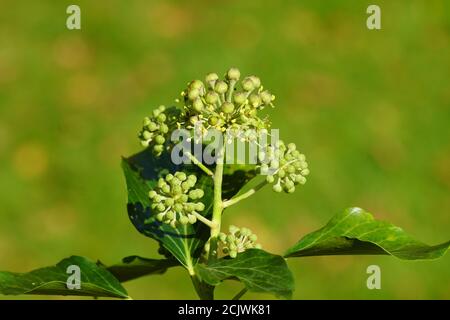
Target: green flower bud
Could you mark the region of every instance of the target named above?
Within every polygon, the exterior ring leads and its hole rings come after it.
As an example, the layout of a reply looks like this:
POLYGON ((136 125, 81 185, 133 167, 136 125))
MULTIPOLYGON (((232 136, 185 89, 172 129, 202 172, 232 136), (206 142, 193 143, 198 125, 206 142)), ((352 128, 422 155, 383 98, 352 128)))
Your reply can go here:
POLYGON ((203 109, 203 103, 201 99, 199 98, 198 98, 194 100, 192 105, 194 110, 198 112, 201 112, 203 109))
POLYGON ((289 150, 292 151, 296 150, 296 145, 294 143, 290 143, 287 145, 289 150))
POLYGON ((182 215, 181 217, 180 215, 179 222, 183 225, 187 225, 189 222, 189 218, 186 216, 182 215))
POLYGON ((162 112, 158 109, 156 109, 152 111, 152 113, 155 118, 159 116, 158 115, 162 112))
POLYGON ((270 104, 273 100, 273 96, 270 92, 266 91, 262 91, 260 95, 262 102, 266 105, 270 104))
POLYGON ((169 127, 165 124, 164 123, 160 125, 160 129, 161 133, 165 134, 169 132, 169 127))
POLYGON ((161 187, 161 191, 167 194, 170 193, 170 186, 166 184, 167 185, 165 185, 161 187))
POLYGON ((149 192, 149 198, 154 199, 156 197, 157 193, 156 191, 152 190, 150 191, 149 192))
POLYGON ((281 178, 285 177, 286 173, 285 173, 284 169, 279 169, 278 172, 278 176, 281 178))
POLYGON ((177 212, 181 212, 183 209, 183 205, 179 203, 175 203, 173 206, 173 209, 177 212))
POLYGON ((158 125, 154 122, 151 122, 147 124, 147 126, 148 130, 152 131, 156 131, 158 129, 158 125))
POLYGON ((229 231, 231 234, 235 234, 235 233, 239 232, 240 229, 234 225, 230 225, 229 227, 229 231))
POLYGON ((242 82, 242 88, 246 91, 252 91, 255 87, 254 83, 251 78, 247 77, 242 82))
POLYGON ((303 169, 301 172, 302 175, 305 176, 309 175, 310 172, 309 169, 305 168, 307 169, 303 169))
POLYGON ((181 186, 184 191, 188 191, 191 187, 190 183, 186 181, 184 182, 182 182, 181 186))
POLYGON ((158 187, 161 188, 165 185, 166 185, 166 181, 162 178, 159 178, 157 184, 158 187))
POLYGON ((187 175, 183 172, 179 171, 181 172, 176 172, 174 175, 175 177, 181 181, 185 181, 187 179, 187 175))
POLYGON ((269 174, 266 178, 266 181, 269 183, 273 183, 275 179, 274 176, 270 175, 269 174))
POLYGON ((189 84, 191 85, 189 85, 191 89, 200 89, 204 87, 204 85, 202 81, 200 80, 194 80, 189 84))
POLYGON ((209 91, 206 95, 205 97, 205 101, 209 104, 216 104, 217 102, 219 97, 218 97, 217 93, 213 91, 209 91))
POLYGON ((148 131, 143 131, 142 133, 142 137, 146 140, 150 140, 152 137, 152 133, 148 131))
POLYGON ((206 79, 205 77, 206 82, 210 83, 211 82, 213 83, 218 80, 219 77, 218 76, 216 73, 209 73, 206 77, 206 79))
POLYGON ((149 117, 145 117, 143 121, 143 125, 144 127, 150 124, 151 122, 150 118, 149 117))
POLYGON ((221 109, 224 113, 229 114, 231 114, 234 110, 234 105, 232 103, 228 102, 224 102, 221 107, 221 109))
POLYGON ((160 203, 156 206, 156 209, 159 211, 164 211, 165 209, 165 208, 164 204, 160 203))
POLYGON ((180 202, 185 203, 188 201, 188 195, 184 194, 181 194, 179 198, 180 202))
POLYGON ((173 179, 174 176, 171 174, 167 174, 165 178, 166 181, 169 182, 173 179))
POLYGON ((198 211, 203 211, 205 209, 205 205, 203 203, 199 202, 195 204, 195 210, 198 211))
POLYGON ((195 215, 190 214, 189 216, 188 214, 189 223, 192 224, 196 223, 197 219, 195 215))
POLYGON ((214 89, 217 93, 222 94, 226 93, 228 89, 228 86, 226 82, 222 81, 218 81, 215 85, 214 89))
POLYGON ((300 184, 302 184, 302 185, 306 183, 306 179, 305 177, 301 175, 297 175, 295 181, 300 184))
POLYGON ((261 97, 260 99, 259 95, 255 94, 251 94, 249 97, 249 101, 250 103, 253 107, 257 107, 261 105, 261 97))
POLYGON ((161 222, 164 220, 165 214, 163 213, 159 213, 156 215, 156 219, 161 222))
POLYGON ((192 89, 188 91, 188 96, 189 100, 193 101, 197 99, 200 95, 200 91, 197 89, 192 89))
POLYGON ((257 241, 258 238, 257 237, 255 234, 251 234, 249 237, 249 240, 253 242, 257 241))
POLYGON ((261 82, 259 78, 255 76, 250 76, 249 78, 251 79, 254 85, 254 88, 259 88, 261 86, 261 82))
POLYGON ((272 187, 273 189, 273 191, 278 192, 278 193, 282 191, 282 189, 281 185, 277 184, 272 187))
POLYGON ((174 194, 179 194, 183 193, 183 191, 181 187, 181 185, 174 185, 172 188, 173 195, 174 194))
POLYGON ((180 178, 179 180, 178 177, 175 175, 170 181, 171 185, 174 186, 180 186, 181 184, 180 178))
POLYGON ((164 144, 165 140, 165 138, 163 136, 159 135, 155 137, 155 142, 160 145, 164 144))
POLYGON ((230 250, 229 255, 231 258, 236 258, 237 256, 237 251, 233 250, 235 251, 231 251, 230 250))
POLYGON ((213 115, 210 119, 209 117, 209 121, 208 121, 210 125, 214 126, 217 125, 217 124, 219 121, 218 117, 214 116, 213 115))
POLYGON ((227 79, 232 80, 239 80, 240 76, 240 72, 239 69, 235 68, 230 68, 227 73, 227 79))
POLYGON ((174 205, 174 200, 171 198, 166 198, 165 201, 164 200, 166 206, 168 207, 174 205))
POLYGON ((155 153, 159 154, 163 152, 164 148, 163 145, 155 145, 153 149, 155 153))
POLYGON ((246 94, 243 92, 236 92, 233 97, 236 104, 241 105, 245 103, 247 98, 246 94))
POLYGON ((161 123, 165 122, 167 118, 165 114, 163 113, 162 113, 157 116, 157 120, 160 124, 161 123))
POLYGON ((172 220, 176 218, 176 213, 174 211, 170 210, 166 213, 166 216, 168 220, 172 220))

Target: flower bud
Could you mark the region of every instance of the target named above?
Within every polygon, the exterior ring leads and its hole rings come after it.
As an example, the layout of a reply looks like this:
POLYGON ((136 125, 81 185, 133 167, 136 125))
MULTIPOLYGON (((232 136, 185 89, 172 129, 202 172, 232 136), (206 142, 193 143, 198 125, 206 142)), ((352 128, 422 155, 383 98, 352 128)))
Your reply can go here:
POLYGON ((232 103, 228 102, 224 102, 221 107, 221 109, 225 114, 229 114, 233 113, 234 109, 234 105, 232 103))
POLYGON ((227 89, 228 91, 228 86, 226 82, 222 81, 218 81, 215 85, 214 89, 217 93, 222 94, 226 93, 227 89))
POLYGON ((240 72, 239 69, 235 68, 230 68, 227 73, 227 79, 231 80, 235 80, 235 81, 239 80, 240 76, 240 72))

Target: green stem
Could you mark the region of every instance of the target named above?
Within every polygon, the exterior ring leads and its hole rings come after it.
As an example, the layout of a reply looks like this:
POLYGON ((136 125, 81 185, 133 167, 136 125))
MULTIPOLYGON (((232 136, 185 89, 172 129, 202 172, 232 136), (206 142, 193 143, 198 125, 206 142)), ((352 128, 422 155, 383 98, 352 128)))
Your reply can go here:
POLYGON ((253 188, 242 194, 224 202, 223 203, 223 208, 226 208, 239 202, 240 201, 245 199, 251 196, 257 192, 259 190, 265 186, 268 183, 264 180, 253 188))
POLYGON ((235 295, 232 299, 233 300, 239 300, 248 290, 247 288, 243 288, 242 290, 235 295))
POLYGON ((210 176, 212 176, 214 175, 212 171, 209 169, 202 163, 193 155, 189 152, 185 152, 184 154, 196 165, 201 169, 207 174, 210 176))
POLYGON ((215 260, 217 257, 217 238, 220 232, 221 228, 221 220, 223 208, 222 197, 222 183, 223 179, 224 159, 224 149, 223 144, 219 150, 216 163, 216 167, 213 179, 214 179, 214 193, 213 204, 212 223, 213 225, 210 231, 210 249, 209 260, 215 260))
POLYGON ((208 227, 212 228, 216 225, 214 223, 206 218, 200 214, 194 211, 191 213, 196 216, 198 220, 207 225, 208 227))

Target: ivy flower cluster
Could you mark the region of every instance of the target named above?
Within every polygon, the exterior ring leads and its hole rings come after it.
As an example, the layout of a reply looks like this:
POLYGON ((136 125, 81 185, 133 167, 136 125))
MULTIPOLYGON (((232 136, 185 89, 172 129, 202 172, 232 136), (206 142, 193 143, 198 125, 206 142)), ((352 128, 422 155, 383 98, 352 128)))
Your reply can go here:
POLYGON ((151 208, 157 212, 156 219, 161 222, 168 224, 175 228, 179 225, 194 224, 198 219, 203 217, 198 213, 205 209, 205 205, 199 201, 204 195, 203 189, 194 189, 197 179, 195 175, 191 175, 187 176, 184 172, 177 172, 174 174, 167 174, 165 177, 158 180, 157 187, 149 192, 149 197, 153 201, 151 208))
POLYGON ((299 152, 294 143, 290 143, 286 146, 283 141, 279 140, 273 145, 268 145, 267 148, 258 155, 258 160, 262 163, 259 168, 261 174, 266 176, 266 183, 274 183, 272 188, 276 192, 286 191, 286 193, 290 193, 294 192, 298 184, 304 185, 307 181, 306 177, 310 174, 306 160, 305 155, 299 152))
POLYGON ((154 154, 159 156, 164 150, 164 144, 166 141, 166 136, 169 131, 169 127, 167 123, 168 119, 168 115, 165 113, 166 109, 165 106, 161 105, 156 109, 152 111, 152 116, 144 118, 142 130, 139 132, 138 136, 141 142, 142 146, 147 147, 152 144, 154 154))
MULTIPOLYGON (((221 232, 218 237, 218 243, 221 245, 222 253, 231 257, 232 258, 236 258, 238 253, 242 253, 247 249, 262 249, 261 245, 256 243, 257 237, 250 229, 243 227, 244 228, 239 228, 233 225, 230 225, 228 234, 221 232)), ((210 248, 210 244, 208 241, 204 248, 206 256, 209 253, 210 248)))
POLYGON ((215 129, 221 132, 232 132, 235 137, 248 141, 248 136, 245 136, 241 133, 251 130, 259 131, 268 128, 270 125, 267 118, 260 118, 257 112, 268 106, 273 107, 273 101, 275 98, 270 92, 264 89, 259 78, 255 76, 250 76, 246 77, 240 81, 241 76, 240 71, 236 68, 230 68, 222 80, 216 73, 211 73, 206 76, 204 82, 200 80, 195 80, 189 83, 188 86, 181 94, 184 104, 183 108, 185 116, 185 121, 180 121, 178 126, 188 129, 192 129, 196 139, 205 136, 209 129, 215 129))

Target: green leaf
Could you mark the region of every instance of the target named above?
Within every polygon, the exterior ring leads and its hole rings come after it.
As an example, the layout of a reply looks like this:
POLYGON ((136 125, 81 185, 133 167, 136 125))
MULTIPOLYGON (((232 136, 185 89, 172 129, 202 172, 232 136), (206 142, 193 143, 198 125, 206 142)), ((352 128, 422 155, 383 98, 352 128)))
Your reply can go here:
MULTIPOLYGON (((195 165, 176 165, 171 161, 169 152, 163 153, 160 157, 156 157, 147 149, 129 158, 123 159, 122 164, 128 191, 128 212, 130 219, 137 230, 143 234, 156 240, 187 268, 192 270, 209 236, 209 228, 200 222, 193 225, 180 226, 175 229, 168 225, 157 221, 154 213, 151 209, 151 201, 148 196, 148 192, 155 187, 159 178, 169 173, 173 173, 177 171, 183 171, 188 174, 194 174, 198 177, 196 188, 202 188, 205 194, 201 201, 205 204, 204 216, 210 217, 212 212, 213 194, 213 180, 195 165)), ((226 166, 224 173, 224 183, 223 196, 229 198, 236 194, 244 184, 254 177, 255 173, 246 167, 226 166)))
POLYGON ((128 294, 117 279, 108 271, 103 267, 83 257, 76 256, 72 256, 61 261, 55 266, 38 269, 27 273, 0 272, 0 294, 9 295, 29 294, 50 295, 65 295, 82 296, 105 297, 128 298, 128 294), (67 289, 67 282, 73 271, 68 273, 68 267, 73 265, 80 267, 81 289, 67 289))
POLYGON ((414 239, 406 233, 400 228, 384 221, 375 220, 371 214, 359 208, 350 208, 333 217, 326 226, 305 236, 296 244, 286 252, 285 257, 317 256, 324 255, 369 255, 378 254, 391 255, 401 259, 411 260, 428 259, 435 259, 444 255, 450 245, 450 241, 439 245, 431 246, 425 244, 414 239))
POLYGON ((214 261, 207 265, 200 264, 196 265, 196 272, 204 281, 214 286, 227 279, 237 279, 243 283, 249 291, 258 292, 270 293, 281 297, 290 298, 294 289, 294 280, 291 272, 288 267, 284 258, 280 256, 271 254, 259 249, 251 249, 239 254, 235 259, 224 258, 214 261))
POLYGON ((108 271, 116 277, 120 282, 124 282, 138 278, 143 276, 155 274, 162 274, 166 272, 168 268, 180 265, 178 261, 174 259, 152 259, 144 258, 137 256, 130 256, 122 259, 122 263, 117 264, 107 267, 108 271))

